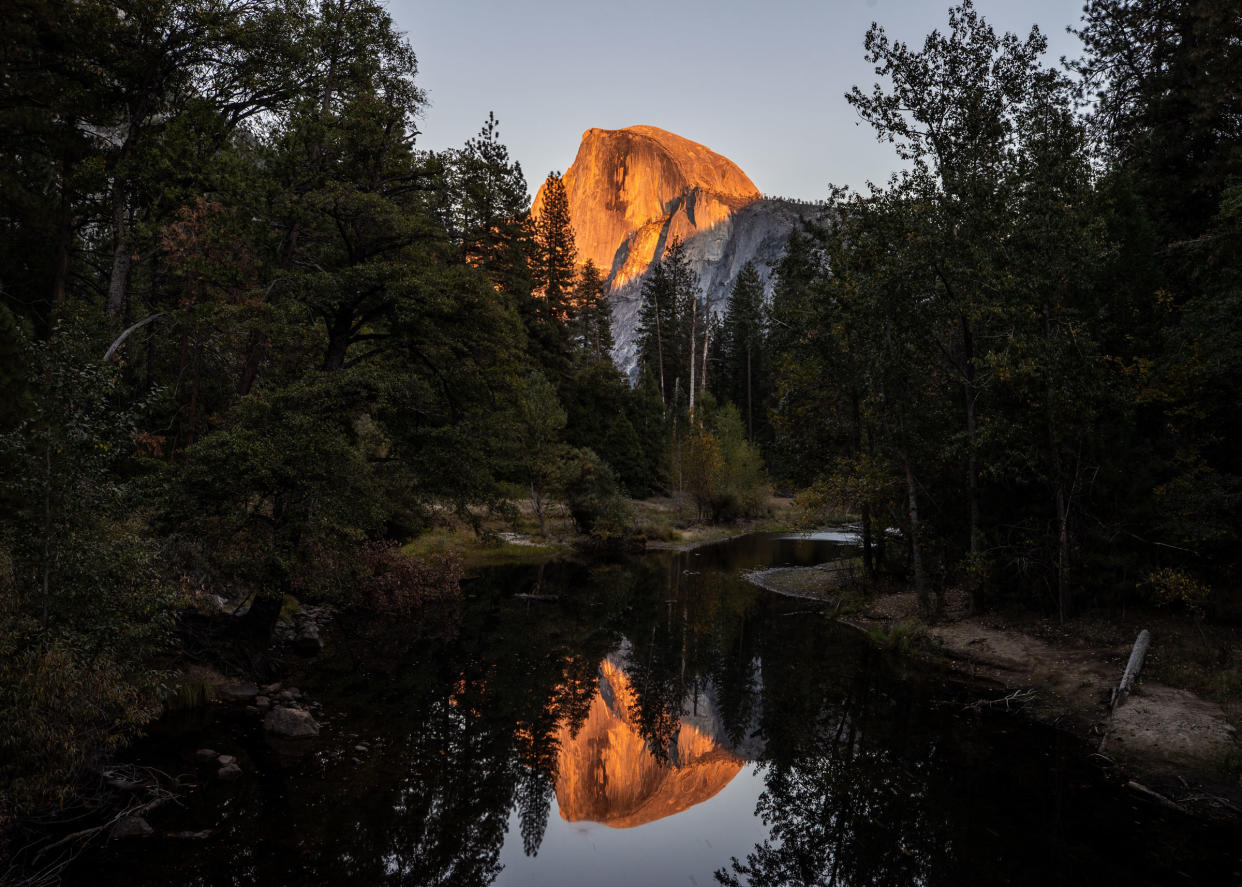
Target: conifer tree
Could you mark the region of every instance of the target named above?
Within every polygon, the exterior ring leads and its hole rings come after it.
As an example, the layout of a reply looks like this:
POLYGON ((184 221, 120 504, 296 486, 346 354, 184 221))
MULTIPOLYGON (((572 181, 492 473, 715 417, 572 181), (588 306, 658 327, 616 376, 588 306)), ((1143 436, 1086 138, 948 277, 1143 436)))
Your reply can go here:
POLYGON ((763 405, 757 390, 764 371, 763 336, 763 284, 752 262, 747 262, 739 274, 730 293, 724 321, 724 361, 725 389, 727 398, 738 407, 745 420, 748 439, 754 441, 756 410, 763 405))
POLYGON ((577 275, 576 260, 577 254, 567 195, 559 173, 551 172, 546 179, 543 190, 544 198, 540 214, 534 225, 534 246, 531 267, 534 287, 528 313, 528 328, 537 361, 551 376, 563 383, 570 371, 572 345, 570 329, 571 314, 576 310, 574 298, 577 275))
POLYGON ((612 329, 612 308, 606 294, 605 283, 593 261, 588 260, 582 268, 574 291, 572 315, 573 337, 583 358, 598 364, 610 360, 614 344, 612 329))
POLYGON ((527 183, 519 162, 510 159, 508 149, 500 140, 498 119, 490 112, 478 135, 468 140, 463 148, 450 154, 448 172, 451 202, 447 215, 448 226, 458 244, 467 263, 484 271, 495 289, 509 300, 513 307, 520 308, 529 297, 534 287, 530 267, 534 250, 527 183))

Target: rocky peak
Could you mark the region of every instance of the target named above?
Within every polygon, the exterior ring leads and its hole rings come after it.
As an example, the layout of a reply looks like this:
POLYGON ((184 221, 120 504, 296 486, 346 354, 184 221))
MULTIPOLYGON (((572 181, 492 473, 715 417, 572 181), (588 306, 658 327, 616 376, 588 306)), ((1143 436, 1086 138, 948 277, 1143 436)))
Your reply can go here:
MULTIPOLYGON (((818 216, 823 210, 817 205, 765 198, 738 165, 700 144, 653 126, 638 125, 616 130, 593 128, 584 132, 575 161, 563 175, 580 263, 592 259, 606 279, 614 318, 615 361, 633 379, 636 375, 636 332, 642 280, 675 237, 686 242, 686 255, 713 313, 723 312, 734 280, 746 262, 753 262, 769 291, 771 268, 783 253, 788 235, 800 219, 818 216)), ((544 198, 542 186, 531 210, 538 217, 544 198)))
MULTIPOLYGON (((575 160, 563 176, 580 261, 592 260, 616 287, 646 269, 654 251, 671 236, 689 237, 718 225, 738 209, 762 197, 753 183, 733 162, 698 143, 653 126, 639 125, 616 130, 590 128, 584 133, 575 160)), ((537 217, 543 204, 542 186, 531 210, 537 217)))

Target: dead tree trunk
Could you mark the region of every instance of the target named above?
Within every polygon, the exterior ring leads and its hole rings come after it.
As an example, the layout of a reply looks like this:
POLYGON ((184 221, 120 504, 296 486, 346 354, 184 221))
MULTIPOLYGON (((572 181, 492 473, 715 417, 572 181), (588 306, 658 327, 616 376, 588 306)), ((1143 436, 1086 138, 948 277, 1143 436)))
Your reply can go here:
POLYGON ((1151 639, 1150 632, 1144 628, 1138 635, 1119 685, 1112 693, 1111 708, 1115 709, 1125 702, 1140 674, 1151 639))

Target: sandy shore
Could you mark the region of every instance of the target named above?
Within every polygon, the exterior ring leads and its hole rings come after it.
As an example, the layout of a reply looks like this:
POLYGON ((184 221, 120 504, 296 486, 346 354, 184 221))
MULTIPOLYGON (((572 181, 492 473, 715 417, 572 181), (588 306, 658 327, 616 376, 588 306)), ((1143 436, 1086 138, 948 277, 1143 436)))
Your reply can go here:
MULTIPOLYGON (((881 638, 896 629, 908 638, 908 653, 938 662, 974 679, 989 690, 983 703, 1021 710, 1026 716, 1066 729, 1095 743, 1103 762, 1115 764, 1133 778, 1136 792, 1154 791, 1164 802, 1207 815, 1242 817, 1242 745, 1239 741, 1236 711, 1183 689, 1144 679, 1126 702, 1111 711, 1109 703, 1130 652, 1130 644, 1102 645, 1086 643, 1069 633, 1055 644, 1002 619, 967 615, 965 594, 948 594, 944 612, 934 619, 923 619, 913 591, 841 599, 829 573, 820 568, 764 570, 747 577, 774 593, 850 604, 839 620, 881 638)), ((1162 641, 1156 633, 1153 652, 1162 641)))

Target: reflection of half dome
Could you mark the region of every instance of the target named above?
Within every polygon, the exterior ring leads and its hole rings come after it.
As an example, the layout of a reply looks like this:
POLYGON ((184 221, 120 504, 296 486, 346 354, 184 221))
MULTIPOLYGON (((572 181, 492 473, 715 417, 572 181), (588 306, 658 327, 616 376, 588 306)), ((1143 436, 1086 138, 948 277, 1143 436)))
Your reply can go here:
POLYGON ((745 762, 719 746, 710 736, 683 720, 669 762, 661 762, 651 753, 634 720, 634 693, 625 673, 607 659, 601 664, 599 685, 586 719, 574 738, 566 725, 560 729, 556 794, 561 816, 568 821, 596 821, 615 828, 635 827, 679 813, 718 794, 737 774, 745 762))

